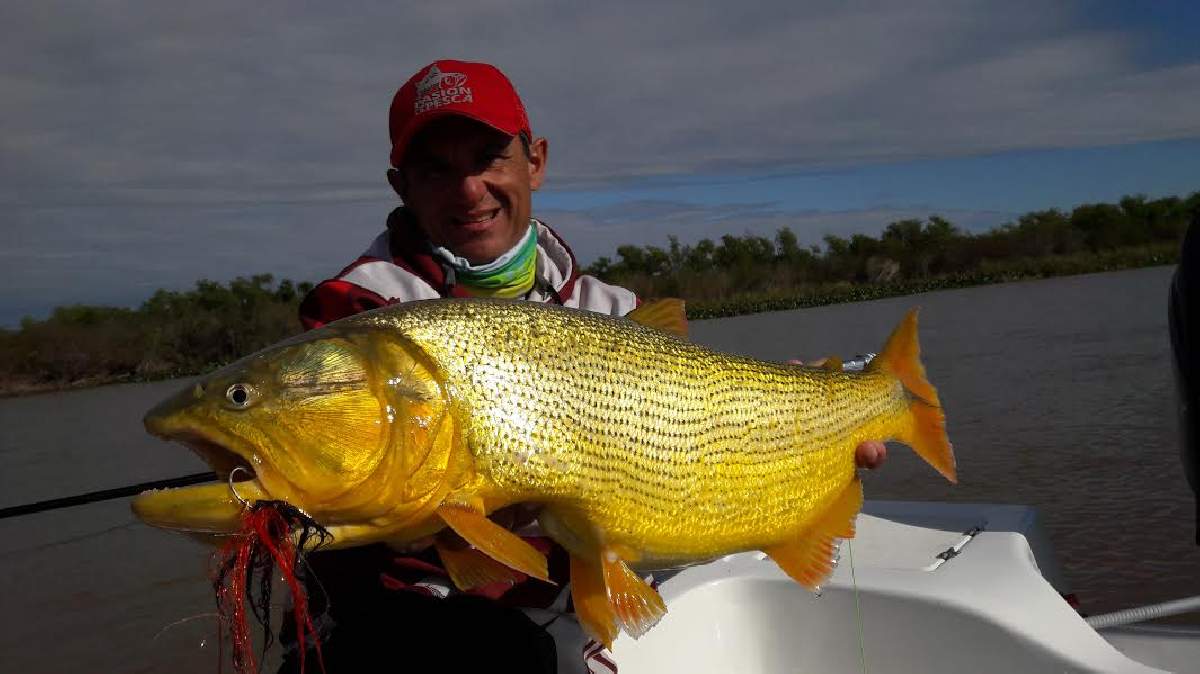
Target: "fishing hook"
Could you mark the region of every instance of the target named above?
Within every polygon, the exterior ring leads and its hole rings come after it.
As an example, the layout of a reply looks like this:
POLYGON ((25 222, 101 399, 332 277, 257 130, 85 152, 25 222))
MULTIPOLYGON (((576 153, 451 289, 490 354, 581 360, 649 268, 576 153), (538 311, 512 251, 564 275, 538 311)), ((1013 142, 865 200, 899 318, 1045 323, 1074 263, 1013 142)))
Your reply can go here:
POLYGON ((228 479, 228 484, 230 491, 235 499, 242 504, 243 508, 250 509, 252 505, 249 501, 241 497, 238 493, 235 487, 234 476, 240 471, 249 474, 249 470, 242 466, 236 466, 230 473, 228 479))

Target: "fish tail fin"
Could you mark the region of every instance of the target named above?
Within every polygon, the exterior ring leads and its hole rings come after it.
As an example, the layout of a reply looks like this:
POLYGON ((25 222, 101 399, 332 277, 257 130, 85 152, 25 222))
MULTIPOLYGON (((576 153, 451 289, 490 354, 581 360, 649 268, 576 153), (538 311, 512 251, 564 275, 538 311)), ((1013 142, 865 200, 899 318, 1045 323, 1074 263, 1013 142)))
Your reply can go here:
POLYGON ((870 371, 883 372, 897 378, 910 396, 909 414, 897 438, 912 447, 924 460, 952 483, 957 483, 955 456, 945 430, 945 416, 936 390, 927 378, 924 366, 920 360, 920 349, 917 333, 917 308, 908 312, 890 336, 879 356, 873 359, 868 367, 870 371))

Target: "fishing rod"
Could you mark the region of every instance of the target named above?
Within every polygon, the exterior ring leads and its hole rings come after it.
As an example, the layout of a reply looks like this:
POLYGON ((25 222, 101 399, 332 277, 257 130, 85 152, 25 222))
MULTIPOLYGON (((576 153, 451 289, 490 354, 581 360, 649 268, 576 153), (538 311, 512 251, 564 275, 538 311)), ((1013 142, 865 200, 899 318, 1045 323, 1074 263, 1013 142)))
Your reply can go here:
POLYGON ((0 508, 0 519, 15 517, 121 498, 133 496, 150 489, 158 489, 188 486, 217 480, 217 475, 213 472, 209 471, 160 480, 151 481, 115 488, 94 491, 76 495, 51 499, 15 506, 0 508))

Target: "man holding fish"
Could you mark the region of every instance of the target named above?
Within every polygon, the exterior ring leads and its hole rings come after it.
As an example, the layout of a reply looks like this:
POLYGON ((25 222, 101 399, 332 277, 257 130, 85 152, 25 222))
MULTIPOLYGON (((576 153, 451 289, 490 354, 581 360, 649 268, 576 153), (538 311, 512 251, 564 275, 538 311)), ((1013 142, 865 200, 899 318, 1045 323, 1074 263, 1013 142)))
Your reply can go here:
MULTIPOLYGON (((387 180, 405 204, 389 215, 386 228, 362 255, 334 278, 317 285, 301 305, 301 320, 308 329, 383 305, 443 297, 516 298, 618 316, 631 312, 641 303, 630 291, 581 274, 570 247, 552 228, 532 217, 531 196, 544 181, 548 155, 547 139, 534 136, 521 99, 506 76, 488 64, 441 60, 422 68, 397 91, 388 116, 392 146, 387 180)), ((333 626, 326 626, 325 660, 331 671, 353 670, 393 659, 402 667, 425 662, 454 667, 455 659, 532 671, 609 671, 615 668, 606 649, 586 636, 567 605, 567 593, 545 583, 493 584, 477 592, 499 603, 461 595, 439 599, 455 592, 433 551, 404 558, 381 545, 311 554, 314 575, 322 585, 333 626)), ((855 464, 875 469, 887 456, 883 442, 863 441, 856 447, 855 464)), ((534 513, 510 508, 492 516, 511 528, 528 524, 534 513)), ((565 579, 565 555, 556 546, 550 557, 550 570, 560 585, 565 579)), ((543 552, 553 544, 546 538, 533 538, 543 552)), ((280 671, 289 671, 297 664, 291 656, 280 671)))

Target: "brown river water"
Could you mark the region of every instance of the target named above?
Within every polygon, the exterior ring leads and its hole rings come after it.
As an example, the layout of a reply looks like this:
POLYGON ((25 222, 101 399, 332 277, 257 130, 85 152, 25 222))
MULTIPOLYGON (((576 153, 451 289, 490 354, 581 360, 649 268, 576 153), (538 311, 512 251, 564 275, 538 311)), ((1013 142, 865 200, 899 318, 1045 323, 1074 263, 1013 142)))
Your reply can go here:
MULTIPOLYGON (((875 351, 909 306, 921 305, 921 338, 930 379, 939 387, 958 459, 960 484, 950 486, 904 447, 892 447, 885 468, 866 476, 866 498, 1031 504, 1039 508, 1069 580, 1090 614, 1200 593, 1200 549, 1193 544, 1194 508, 1180 465, 1166 323, 1166 295, 1171 268, 1155 268, 931 293, 901 298, 692 323, 694 341, 770 360, 875 351)), ((206 550, 177 535, 151 530, 132 519, 126 499, 0 521, 0 672, 213 672, 217 668, 206 550)), ((140 415, 181 382, 160 382, 0 400, 0 507, 201 471, 206 467, 181 447, 160 443, 141 430, 140 415)))

